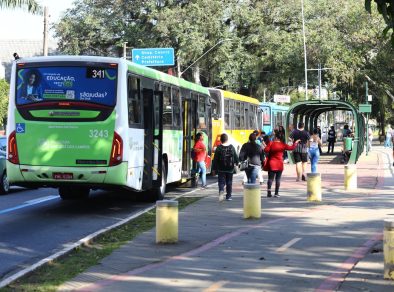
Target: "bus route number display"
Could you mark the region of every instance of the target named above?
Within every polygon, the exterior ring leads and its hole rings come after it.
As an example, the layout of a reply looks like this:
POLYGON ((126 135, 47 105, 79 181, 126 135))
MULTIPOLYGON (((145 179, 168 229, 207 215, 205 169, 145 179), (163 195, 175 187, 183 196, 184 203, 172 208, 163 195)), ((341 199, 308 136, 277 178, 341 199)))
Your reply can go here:
POLYGON ((86 78, 100 79, 104 79, 105 77, 105 70, 104 68, 92 67, 88 67, 87 70, 86 74, 86 78))

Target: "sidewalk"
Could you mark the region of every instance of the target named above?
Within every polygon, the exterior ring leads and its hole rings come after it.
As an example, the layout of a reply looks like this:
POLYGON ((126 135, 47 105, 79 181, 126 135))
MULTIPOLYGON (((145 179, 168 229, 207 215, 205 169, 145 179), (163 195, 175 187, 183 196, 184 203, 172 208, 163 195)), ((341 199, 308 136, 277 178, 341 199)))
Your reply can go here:
POLYGON ((393 174, 388 159, 390 152, 379 146, 372 152, 361 156, 358 165, 358 190, 352 193, 343 191, 343 179, 344 165, 325 163, 318 166, 322 175, 323 203, 307 203, 306 198, 306 182, 295 183, 294 166, 286 165, 279 199, 265 197, 265 184, 262 188, 262 217, 257 220, 243 220, 242 176, 235 177, 233 201, 218 203, 216 184, 201 193, 205 197, 179 212, 179 243, 171 245, 155 245, 155 229, 144 233, 106 258, 100 263, 60 287, 59 291, 257 291, 331 291, 340 286, 339 291, 394 291, 394 282, 383 280, 383 254, 379 249, 384 219, 394 214, 393 174), (342 284, 341 280, 351 268, 349 264, 353 258, 361 259, 342 284))

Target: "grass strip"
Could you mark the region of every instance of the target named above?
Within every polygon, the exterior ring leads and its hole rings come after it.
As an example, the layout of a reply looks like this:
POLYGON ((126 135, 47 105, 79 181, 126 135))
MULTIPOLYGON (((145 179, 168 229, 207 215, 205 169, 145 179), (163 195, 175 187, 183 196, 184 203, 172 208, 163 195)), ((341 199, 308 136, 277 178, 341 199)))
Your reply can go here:
MULTIPOLYGON (((43 266, 31 273, 21 278, 0 290, 1 292, 18 291, 26 291, 49 292, 56 291, 59 286, 65 282, 75 277, 90 267, 98 264, 100 260, 111 254, 115 250, 119 248, 133 239, 138 235, 155 227, 156 221, 156 208, 132 220, 126 224, 101 235, 88 245, 82 246, 74 250, 65 256, 58 259, 43 266)), ((198 197, 182 197, 178 199, 178 209, 180 210, 202 198, 198 197)))

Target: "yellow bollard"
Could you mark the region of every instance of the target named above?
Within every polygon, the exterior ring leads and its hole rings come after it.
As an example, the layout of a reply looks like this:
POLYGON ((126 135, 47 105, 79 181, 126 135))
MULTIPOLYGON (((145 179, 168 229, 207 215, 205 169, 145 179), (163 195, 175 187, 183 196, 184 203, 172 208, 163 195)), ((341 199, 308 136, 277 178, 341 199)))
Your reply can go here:
POLYGON ((244 185, 244 192, 243 201, 244 217, 245 219, 250 218, 260 218, 261 216, 261 202, 260 185, 258 184, 251 184, 247 183, 245 184, 244 185))
POLYGON ((307 201, 322 201, 321 178, 321 174, 319 173, 307 173, 307 201))
POLYGON ((344 176, 344 184, 345 190, 348 190, 357 189, 357 168, 355 164, 351 164, 349 165, 345 165, 344 171, 345 169, 344 176))
POLYGON ((156 243, 176 243, 178 240, 178 202, 169 200, 156 201, 156 243))
POLYGON ((384 279, 394 280, 394 221, 392 220, 385 220, 384 223, 383 243, 384 259, 384 279))

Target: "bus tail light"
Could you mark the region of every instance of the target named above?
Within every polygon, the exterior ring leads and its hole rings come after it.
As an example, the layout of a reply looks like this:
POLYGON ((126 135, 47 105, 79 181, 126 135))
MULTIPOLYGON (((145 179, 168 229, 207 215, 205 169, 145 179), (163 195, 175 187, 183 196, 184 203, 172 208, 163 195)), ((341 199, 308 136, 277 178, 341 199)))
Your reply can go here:
POLYGON ((16 139, 16 132, 14 131, 9 135, 8 146, 8 161, 14 164, 19 164, 19 159, 17 146, 16 139))
POLYGON ((123 159, 123 141, 119 134, 118 135, 115 131, 114 134, 113 142, 112 146, 111 153, 109 164, 109 166, 115 166, 121 163, 123 159))

